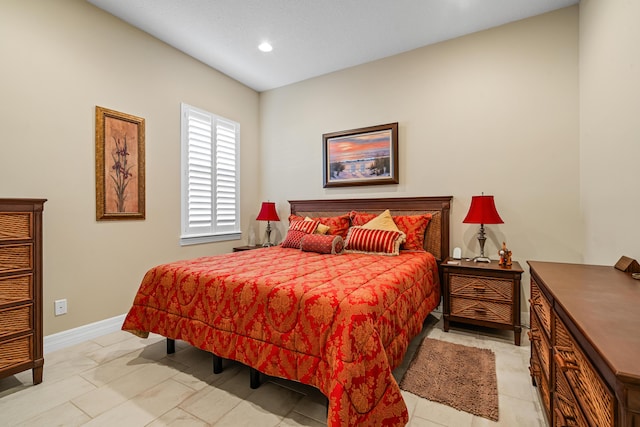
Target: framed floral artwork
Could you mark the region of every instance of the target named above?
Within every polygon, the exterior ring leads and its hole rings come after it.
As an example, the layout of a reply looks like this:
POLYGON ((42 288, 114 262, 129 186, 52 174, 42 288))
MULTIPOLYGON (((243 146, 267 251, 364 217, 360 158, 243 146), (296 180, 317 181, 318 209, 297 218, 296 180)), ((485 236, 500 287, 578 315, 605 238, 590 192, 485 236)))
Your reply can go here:
POLYGON ((145 119, 139 117, 96 106, 96 126, 95 130, 96 162, 96 220, 107 220, 145 219, 145 119))
POLYGON ((323 134, 323 188, 383 184, 398 184, 398 122, 388 124, 323 134))

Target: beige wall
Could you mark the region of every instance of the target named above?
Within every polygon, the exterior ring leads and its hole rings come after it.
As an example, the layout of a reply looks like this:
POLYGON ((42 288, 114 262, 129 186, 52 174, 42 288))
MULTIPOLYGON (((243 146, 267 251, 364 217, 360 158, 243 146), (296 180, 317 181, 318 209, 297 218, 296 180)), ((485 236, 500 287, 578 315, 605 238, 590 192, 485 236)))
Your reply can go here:
MULTIPOLYGON (((80 0, 3 1, 0 17, 0 130, 0 197, 48 197, 45 207, 45 335, 126 313, 143 273, 152 265, 171 260, 229 251, 237 242, 179 247, 179 103, 185 101, 242 123, 242 231, 253 225, 260 200, 276 200, 281 216, 286 217, 288 199, 454 195, 451 242, 469 256, 477 253, 476 225, 461 224, 473 194, 493 194, 505 224, 488 226, 487 254, 493 255, 503 239, 521 262, 529 259, 612 264, 623 254, 639 258, 637 216, 640 205, 639 181, 640 85, 638 74, 640 31, 632 18, 640 13, 640 5, 623 0, 583 0, 575 6, 259 94, 80 0), (98 105, 146 118, 147 216, 146 221, 95 222, 94 109, 98 105), (395 121, 400 123, 400 185, 322 189, 322 133, 395 121), (53 299, 69 300, 69 315, 53 317, 53 299)), ((277 239, 282 239, 285 221, 278 223, 277 239)))
POLYGON ((242 220, 245 227, 256 213, 258 158, 259 97, 257 93, 81 0, 38 1, 4 0, 0 17, 0 197, 47 197, 44 214, 44 329, 46 335, 123 314, 128 310, 141 279, 148 268, 162 262, 230 251, 239 241, 186 247, 179 247, 180 216, 180 102, 186 102, 241 122, 242 201, 242 220), (95 177, 94 112, 97 105, 146 118, 146 221, 95 222, 95 177), (68 298, 68 315, 53 317, 53 300, 68 298))
POLYGON ((637 20, 640 15, 640 2, 623 0, 580 0, 580 88, 581 202, 585 220, 585 262, 612 266, 623 255, 640 259, 640 140, 640 31, 637 20))
MULTIPOLYGON (((310 198, 388 197, 437 195, 453 195, 451 246, 461 246, 465 257, 478 255, 477 226, 463 223, 472 195, 493 194, 504 224, 487 226, 486 254, 495 257, 503 239, 524 268, 528 259, 580 262, 582 258, 582 233, 579 198, 578 83, 578 10, 576 6, 478 33, 267 92, 261 94, 262 196, 276 201, 281 212, 287 214, 287 199, 310 198), (322 133, 399 121, 400 185, 322 189, 322 133)), ((277 224, 282 235, 286 223, 277 224)), ((523 287, 528 290, 526 274, 523 287)))

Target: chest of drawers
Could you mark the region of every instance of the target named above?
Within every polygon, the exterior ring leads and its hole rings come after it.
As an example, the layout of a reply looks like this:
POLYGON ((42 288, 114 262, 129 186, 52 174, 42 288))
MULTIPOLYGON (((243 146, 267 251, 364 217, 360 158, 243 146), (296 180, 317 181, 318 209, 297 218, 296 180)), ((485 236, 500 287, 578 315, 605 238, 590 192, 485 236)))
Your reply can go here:
POLYGON ((533 382, 538 387, 549 424, 553 426, 636 427, 640 426, 640 338, 640 284, 628 275, 611 267, 529 261, 531 269, 531 329, 530 333, 531 347, 530 370, 533 382))
POLYGON ((0 199, 0 378, 8 376, 32 368, 34 385, 42 382, 43 360, 42 309, 42 213, 45 200, 39 199, 0 199))

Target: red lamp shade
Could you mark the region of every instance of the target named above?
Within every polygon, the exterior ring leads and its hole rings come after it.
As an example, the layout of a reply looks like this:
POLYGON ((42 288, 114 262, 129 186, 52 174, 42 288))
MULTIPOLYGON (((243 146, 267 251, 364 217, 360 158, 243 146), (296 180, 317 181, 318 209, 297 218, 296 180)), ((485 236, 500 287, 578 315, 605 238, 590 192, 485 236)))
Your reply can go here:
POLYGON ((462 223, 485 224, 502 224, 504 222, 499 215, 496 209, 493 196, 485 195, 479 196, 472 196, 471 204, 467 215, 462 223))
POLYGON ((256 220, 263 221, 280 221, 275 207, 275 202, 263 202, 259 213, 256 220))

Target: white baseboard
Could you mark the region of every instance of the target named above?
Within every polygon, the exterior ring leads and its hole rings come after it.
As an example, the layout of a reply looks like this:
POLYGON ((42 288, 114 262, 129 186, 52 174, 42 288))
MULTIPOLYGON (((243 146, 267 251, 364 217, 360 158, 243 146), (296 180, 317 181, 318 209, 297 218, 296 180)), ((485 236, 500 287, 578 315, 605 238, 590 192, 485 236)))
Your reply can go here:
POLYGON ((126 315, 122 315, 85 325, 75 328, 50 335, 44 337, 44 348, 43 350, 45 354, 51 352, 75 345, 107 334, 120 330, 126 315))

